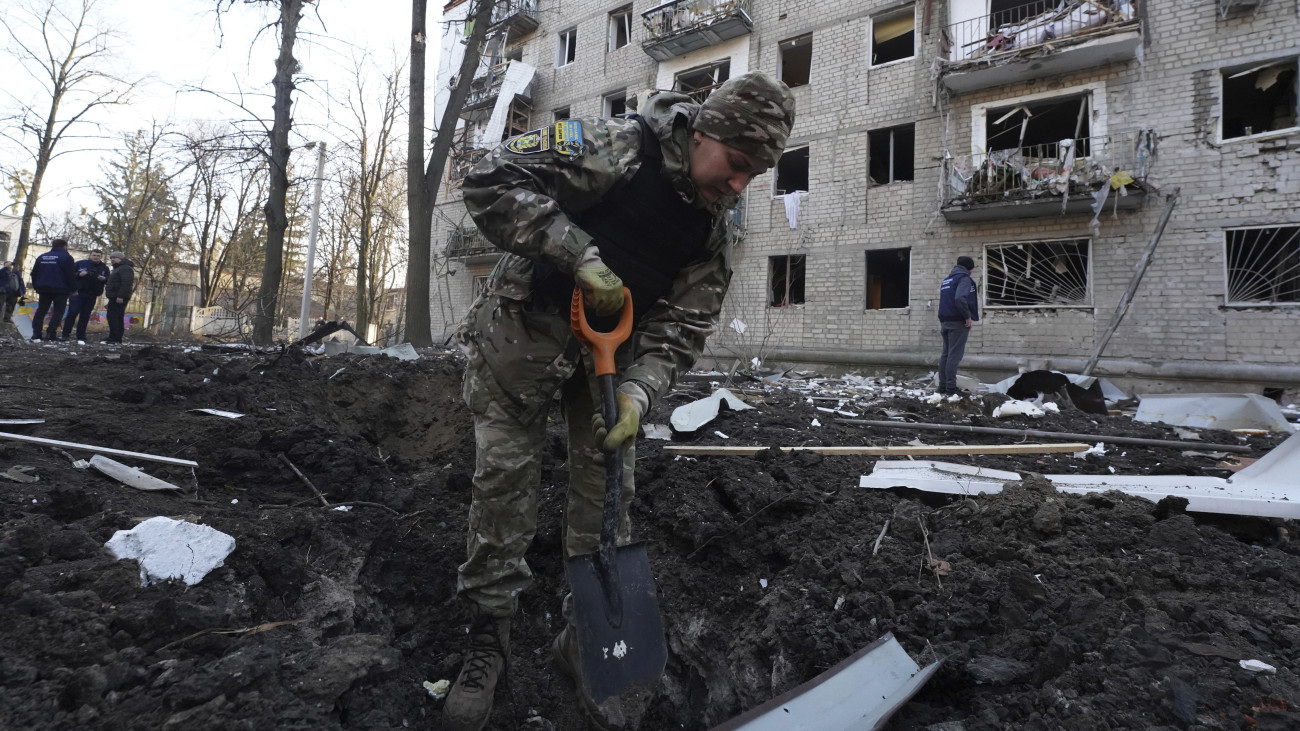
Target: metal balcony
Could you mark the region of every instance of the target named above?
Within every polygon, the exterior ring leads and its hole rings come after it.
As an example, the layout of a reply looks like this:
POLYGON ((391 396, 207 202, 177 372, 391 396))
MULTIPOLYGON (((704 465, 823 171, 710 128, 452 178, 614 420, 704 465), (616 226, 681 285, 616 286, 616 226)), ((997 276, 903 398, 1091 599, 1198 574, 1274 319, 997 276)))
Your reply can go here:
POLYGON ((1022 5, 956 22, 943 29, 940 50, 940 73, 945 87, 957 93, 1010 84, 1133 59, 1141 42, 1138 0, 1034 0, 1022 5))
POLYGON ((507 42, 512 43, 536 30, 538 26, 537 7, 537 0, 499 0, 492 14, 490 28, 494 30, 505 29, 507 34, 507 42))
POLYGON ((672 0, 642 13, 643 23, 649 37, 642 45, 644 51, 657 61, 665 61, 745 35, 752 31, 753 23, 749 14, 752 0, 672 0))
POLYGON ((449 185, 454 188, 459 186, 471 168, 489 152, 487 149, 470 147, 467 143, 459 143, 450 150, 447 166, 449 185))
POLYGON ((1157 136, 1153 131, 1145 130, 1128 134, 1064 140, 1057 143, 946 158, 943 162, 940 209, 947 220, 967 222, 1055 216, 1091 213, 1098 191, 1109 187, 1102 212, 1133 209, 1141 206, 1149 189, 1146 181, 1156 157, 1157 136))
POLYGON ((449 236, 445 251, 448 259, 465 259, 481 255, 499 253, 497 249, 486 239, 478 229, 471 226, 453 228, 449 236))

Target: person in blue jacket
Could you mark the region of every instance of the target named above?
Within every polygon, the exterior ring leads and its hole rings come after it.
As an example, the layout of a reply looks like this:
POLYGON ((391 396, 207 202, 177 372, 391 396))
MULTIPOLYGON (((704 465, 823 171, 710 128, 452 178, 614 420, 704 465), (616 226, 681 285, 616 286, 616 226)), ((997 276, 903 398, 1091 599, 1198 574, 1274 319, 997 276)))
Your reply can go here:
POLYGON ((11 261, 6 261, 0 269, 0 321, 7 322, 12 322, 12 315, 19 301, 26 294, 26 287, 18 267, 11 261))
POLYGON ((51 241, 51 250, 37 257, 30 273, 32 288, 38 293, 38 306, 33 318, 33 342, 39 342, 45 317, 48 311, 50 317, 46 338, 57 341, 59 327, 62 322, 69 294, 76 289, 76 266, 72 256, 67 251, 67 241, 60 237, 51 241))
POLYGON ((90 252, 89 258, 76 261, 76 290, 69 300, 67 314, 63 327, 63 340, 67 339, 75 324, 77 339, 80 345, 85 343, 86 329, 98 297, 103 293, 109 274, 109 268, 102 260, 103 252, 97 248, 90 252))
POLYGON ((972 324, 979 319, 977 287, 970 274, 975 265, 973 259, 967 256, 960 256, 947 277, 940 286, 939 317, 943 344, 938 373, 938 393, 948 395, 957 394, 956 377, 958 366, 964 356, 965 348, 972 324))

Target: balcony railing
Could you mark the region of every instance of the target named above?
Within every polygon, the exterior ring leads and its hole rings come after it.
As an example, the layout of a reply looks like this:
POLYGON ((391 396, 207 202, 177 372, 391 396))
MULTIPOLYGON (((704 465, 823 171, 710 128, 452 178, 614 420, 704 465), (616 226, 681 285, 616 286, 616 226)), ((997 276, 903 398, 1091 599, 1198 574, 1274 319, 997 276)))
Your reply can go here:
POLYGON ((447 258, 466 258, 496 252, 497 250, 483 235, 478 229, 471 226, 454 228, 449 235, 446 250, 447 258))
POLYGON ((1136 0, 1035 0, 1019 6, 955 23, 945 28, 944 43, 948 48, 948 61, 952 63, 984 62, 1051 45, 1058 46, 1065 41, 1082 41, 1137 28, 1136 0))
MULTIPOLYGON (((1112 205, 1128 208, 1138 204, 1142 195, 1131 196, 1131 188, 1145 193, 1146 180, 1155 161, 1157 137, 1153 131, 1144 130, 1128 134, 1083 138, 1008 150, 946 158, 943 167, 941 206, 946 214, 982 207, 1004 208, 1044 201, 1075 203, 1072 213, 1087 210, 1094 200, 1093 195, 1104 186, 1110 186, 1116 198, 1112 205), (1120 204, 1121 187, 1133 200, 1120 204)), ((947 215, 951 218, 974 220, 1014 216, 947 215)), ((1061 205, 1043 207, 1037 215, 1049 215, 1061 205)))
POLYGON ((450 151, 448 159, 448 180, 452 187, 458 186, 472 167, 488 153, 488 149, 474 148, 470 147, 466 144, 459 144, 450 151))
POLYGON ((664 61, 750 33, 754 24, 750 16, 751 0, 672 0, 642 13, 643 24, 649 36, 642 46, 647 54, 659 61, 664 61))
POLYGON ((499 0, 491 16, 491 27, 496 27, 503 24, 507 24, 507 41, 512 42, 538 28, 537 7, 537 0, 499 0))

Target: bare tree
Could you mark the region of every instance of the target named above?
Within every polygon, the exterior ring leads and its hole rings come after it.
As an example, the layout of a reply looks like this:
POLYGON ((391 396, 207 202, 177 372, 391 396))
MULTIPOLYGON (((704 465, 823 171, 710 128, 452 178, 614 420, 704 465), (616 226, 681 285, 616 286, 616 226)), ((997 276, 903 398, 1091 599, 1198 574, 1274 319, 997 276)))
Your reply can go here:
POLYGON ((478 66, 496 0, 475 0, 476 4, 470 12, 469 31, 457 81, 443 114, 426 167, 424 144, 426 17, 427 0, 412 0, 411 70, 409 132, 407 165, 409 234, 406 288, 406 316, 405 339, 418 347, 432 345, 430 309, 430 287, 432 219, 438 188, 454 138, 457 120, 468 96, 475 71, 478 66))
POLYGON ((14 95, 17 87, 6 85, 20 110, 4 128, 3 134, 31 153, 34 169, 26 187, 19 238, 14 260, 22 268, 43 180, 53 159, 76 149, 60 148, 60 144, 71 137, 75 127, 91 123, 91 113, 99 108, 126 102, 137 84, 113 74, 106 68, 113 55, 113 32, 98 25, 95 10, 96 0, 32 0, 5 14, 0 24, 13 42, 13 54, 19 66, 41 86, 42 93, 34 99, 14 95))

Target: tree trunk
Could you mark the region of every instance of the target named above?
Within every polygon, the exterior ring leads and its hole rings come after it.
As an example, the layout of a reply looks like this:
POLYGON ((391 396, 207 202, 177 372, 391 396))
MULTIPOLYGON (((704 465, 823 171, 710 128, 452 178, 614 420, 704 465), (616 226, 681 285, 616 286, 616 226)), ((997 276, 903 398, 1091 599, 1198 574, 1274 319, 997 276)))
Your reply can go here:
POLYGON ((56 87, 43 136, 40 138, 34 175, 25 200, 17 247, 12 258, 17 271, 23 271, 25 255, 29 245, 32 225, 43 179, 52 156, 52 142, 55 132, 55 121, 63 91, 62 87, 56 87))
POLYGON ((278 312, 278 294, 283 268, 283 249, 285 233, 288 227, 287 208, 289 141, 290 119, 294 72, 298 69, 293 54, 293 48, 303 0, 281 0, 280 7, 281 42, 274 80, 275 98, 273 107, 274 119, 270 137, 270 182, 268 199, 264 209, 267 228, 265 259, 259 289, 253 335, 254 343, 266 346, 272 342, 274 326, 278 312))
POLYGON ((407 320, 406 339, 416 345, 432 344, 430 313, 430 287, 432 218, 439 186, 455 136, 457 123, 478 66, 495 2, 491 0, 477 0, 468 22, 472 23, 457 81, 443 114, 427 167, 422 171, 418 158, 423 155, 424 109, 424 45, 421 41, 424 37, 424 11, 427 0, 413 0, 413 13, 410 130, 408 153, 408 177, 409 243, 406 297, 407 320))

